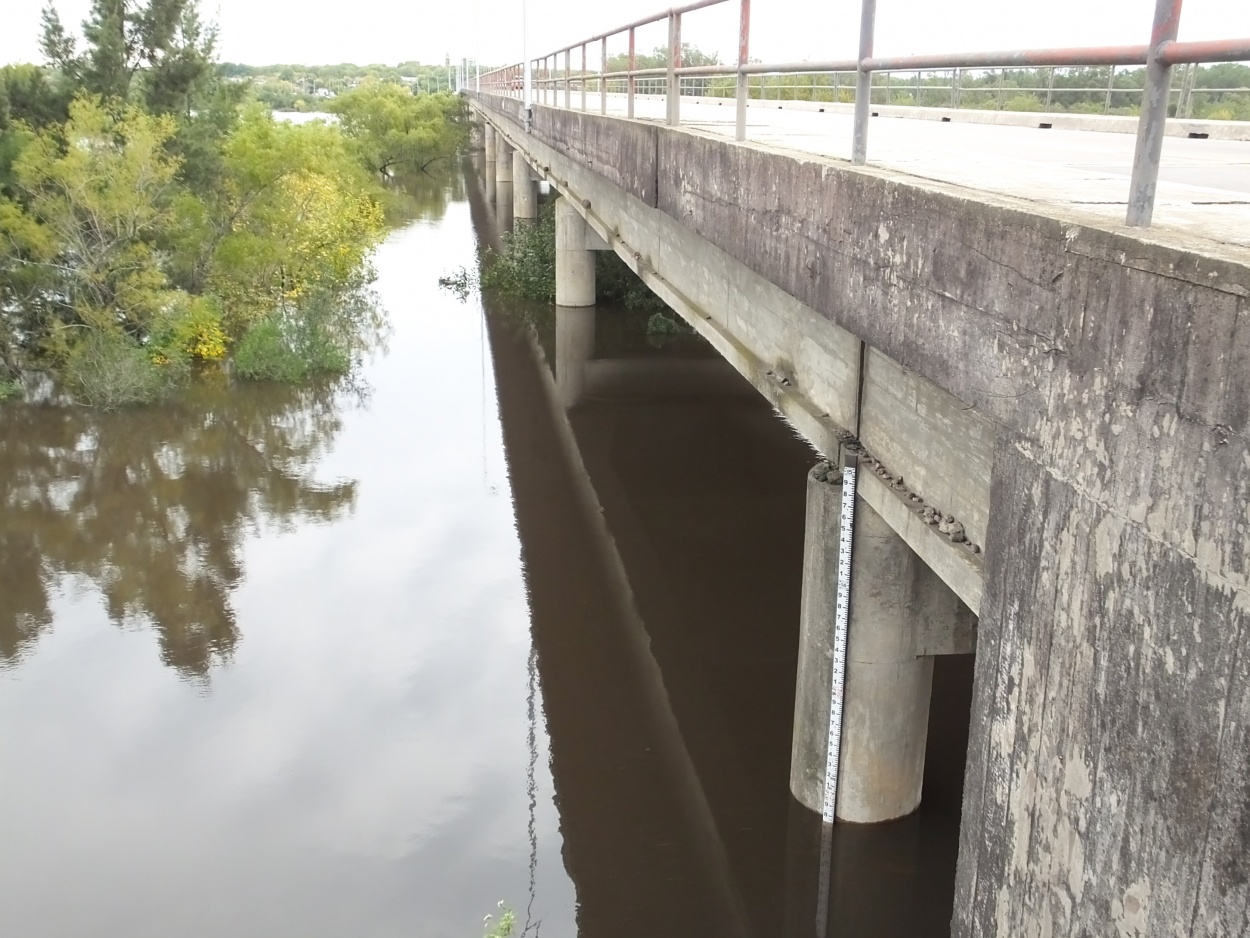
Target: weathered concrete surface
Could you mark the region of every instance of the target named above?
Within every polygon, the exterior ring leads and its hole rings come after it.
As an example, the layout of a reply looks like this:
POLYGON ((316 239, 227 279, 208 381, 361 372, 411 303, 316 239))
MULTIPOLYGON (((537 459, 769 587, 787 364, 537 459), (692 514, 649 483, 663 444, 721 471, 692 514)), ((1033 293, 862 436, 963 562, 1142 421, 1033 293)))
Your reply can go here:
MULTIPOLYGON (((978 193, 995 193, 1029 203, 1045 214, 1057 205, 1093 224, 1122 224, 1125 216, 1135 140, 1137 118, 1093 118, 1100 122, 1125 122, 1132 133, 1107 132, 1109 128, 1091 126, 1038 116, 1028 125, 958 121, 961 112, 946 112, 952 123, 922 119, 873 119, 869 127, 869 164, 964 187, 978 193)), ((1188 122, 1170 120, 1162 154, 1153 226, 1250 248, 1250 132, 1250 123, 1241 122, 1237 139, 1217 139, 1234 122, 1206 122, 1179 136, 1172 134, 1188 122), (1188 132, 1211 134, 1209 139, 1184 139, 1188 132)), ((791 108, 788 103, 756 101, 747 116, 747 139, 755 143, 844 160, 849 159, 854 124, 850 112, 830 107, 825 114, 791 108)), ((734 105, 702 104, 694 97, 683 100, 683 126, 724 139, 734 137, 734 105)), ((636 107, 637 117, 662 123, 665 114, 662 100, 639 100, 636 107)), ((617 118, 625 114, 624 100, 611 102, 617 118)), ((997 112, 978 112, 990 118, 997 112)))
POLYGON ((551 108, 535 108, 534 132, 560 152, 597 172, 609 181, 648 206, 656 206, 657 161, 657 128, 636 124, 627 124, 593 115, 551 108))
POLYGON ((537 219, 538 201, 537 183, 534 178, 524 153, 520 150, 514 150, 512 166, 513 198, 513 210, 514 220, 531 221, 537 219))
POLYGON ((558 307, 589 307, 594 305, 596 298, 596 265, 594 253, 586 247, 587 237, 585 220, 569 202, 567 198, 560 196, 555 203, 555 230, 556 272, 555 299, 558 307))
MULTIPOLYGON (((691 324, 765 396, 822 452, 836 453, 849 428, 859 423, 861 437, 871 437, 872 427, 857 418, 856 405, 862 395, 867 401, 883 391, 896 398, 898 389, 880 387, 878 379, 894 380, 886 368, 867 369, 861 383, 861 342, 851 334, 693 232, 669 215, 650 209, 596 172, 550 147, 500 113, 495 117, 505 136, 523 147, 556 190, 565 193, 585 216, 588 230, 596 231, 648 285, 691 324)), ((910 445, 895 465, 864 477, 862 492, 868 502, 974 611, 979 607, 982 584, 980 557, 967 543, 954 544, 921 516, 924 509, 967 516, 968 539, 978 545, 982 537, 973 520, 986 515, 989 497, 989 464, 974 465, 975 460, 991 458, 988 445, 951 448, 948 440, 981 440, 988 424, 984 417, 933 385, 912 375, 907 385, 915 415, 908 423, 910 445), (937 503, 896 481, 899 473, 912 480, 924 476, 924 469, 935 478, 967 480, 945 489, 954 501, 937 503)), ((863 407, 867 421, 888 409, 863 407)), ((612 120, 589 116, 587 122, 612 120)))
MULTIPOLYGON (((739 312, 715 322, 725 354, 779 363, 791 336, 849 334, 943 393, 989 427, 994 443, 979 627, 976 688, 954 931, 957 936, 1246 934, 1250 926, 1250 565, 1246 524, 1250 523, 1250 253, 1168 233, 1089 224, 1063 212, 873 169, 706 138, 690 131, 640 126, 657 136, 657 211, 595 182, 623 167, 590 170, 569 159, 557 168, 567 188, 585 187, 620 239, 675 278, 649 274, 660 295, 702 291, 708 321, 744 280, 770 304, 755 322, 791 308, 751 277, 765 281, 829 324, 824 329, 795 310, 772 349, 748 346, 730 324, 739 312), (697 255, 667 256, 690 233, 710 245, 697 255), (694 265, 728 277, 722 287, 698 286, 694 265)), ((808 374, 799 386, 804 407, 791 406, 790 389, 773 396, 813 439, 837 407, 812 404, 819 383, 808 374)), ((865 473, 864 498, 874 498, 874 476, 865 473)), ((537 132, 531 148, 555 156, 537 132)))
POLYGON ((496 184, 512 184, 513 178, 514 149, 506 140, 497 136, 496 143, 497 159, 495 163, 496 184))
MULTIPOLYGON (((923 779, 934 654, 968 653, 975 648, 975 618, 873 510, 859 499, 854 542, 854 571, 849 624, 841 758, 836 813, 841 820, 860 823, 882 822, 909 814, 919 806, 923 779)), ((822 462, 809 473, 808 484, 800 637, 791 764, 791 791, 801 804, 819 813, 823 805, 836 601, 841 475, 822 462)))

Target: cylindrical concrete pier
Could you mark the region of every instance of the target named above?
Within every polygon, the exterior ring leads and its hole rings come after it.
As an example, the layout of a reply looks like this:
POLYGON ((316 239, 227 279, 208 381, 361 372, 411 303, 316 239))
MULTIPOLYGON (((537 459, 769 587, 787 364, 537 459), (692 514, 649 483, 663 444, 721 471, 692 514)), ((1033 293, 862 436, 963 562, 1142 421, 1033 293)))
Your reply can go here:
POLYGON ((513 149, 513 192, 514 218, 519 221, 532 221, 537 218, 538 186, 526 158, 520 150, 513 149))
POLYGON ((498 183, 513 183, 513 149, 503 138, 496 138, 497 158, 495 164, 496 178, 498 183))
POLYGON ((561 196, 555 204, 556 272, 556 302, 557 306, 578 307, 593 306, 596 300, 595 253, 586 248, 587 234, 586 222, 577 210, 561 196))
POLYGON ((496 162, 496 134, 495 129, 488 123, 484 125, 484 136, 485 158, 488 163, 496 162))
MULTIPOLYGON (((880 822, 908 815, 920 805, 934 661, 916 653, 917 637, 923 627, 914 608, 919 559, 902 540, 862 499, 857 497, 852 563, 852 587, 836 816, 841 820, 861 823, 880 822)), ((822 463, 809 475, 800 643, 791 770, 791 790, 799 801, 818 813, 823 806, 837 583, 837 567, 841 474, 822 463)))

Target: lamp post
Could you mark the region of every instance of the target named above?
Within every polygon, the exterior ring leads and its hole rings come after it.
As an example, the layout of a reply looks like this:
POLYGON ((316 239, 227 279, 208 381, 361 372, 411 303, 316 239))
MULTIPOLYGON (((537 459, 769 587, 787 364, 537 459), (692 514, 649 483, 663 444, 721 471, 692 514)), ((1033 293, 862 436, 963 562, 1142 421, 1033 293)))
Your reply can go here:
POLYGON ((532 99, 532 84, 531 63, 528 55, 527 16, 528 0, 522 0, 522 44, 523 66, 523 100, 525 119, 525 130, 527 134, 531 132, 533 112, 532 99))

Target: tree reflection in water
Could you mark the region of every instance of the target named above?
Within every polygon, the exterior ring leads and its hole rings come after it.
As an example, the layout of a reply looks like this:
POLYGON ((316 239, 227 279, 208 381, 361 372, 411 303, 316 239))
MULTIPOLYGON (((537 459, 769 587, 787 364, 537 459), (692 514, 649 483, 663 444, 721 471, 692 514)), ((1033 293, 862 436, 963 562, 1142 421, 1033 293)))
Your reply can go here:
POLYGON ((52 621, 50 594, 66 578, 85 578, 101 591, 110 620, 118 626, 151 625, 158 631, 161 659, 188 678, 205 681, 212 666, 229 659, 240 636, 229 596, 243 578, 243 535, 264 525, 331 521, 353 510, 356 482, 321 483, 313 478, 313 469, 340 429, 343 404, 362 397, 365 391, 343 379, 304 386, 250 385, 228 387, 223 380, 201 383, 167 404, 110 414, 64 406, 7 405, 0 412, 0 490, 3 494, 4 521, 0 531, 0 667, 17 663, 52 621))

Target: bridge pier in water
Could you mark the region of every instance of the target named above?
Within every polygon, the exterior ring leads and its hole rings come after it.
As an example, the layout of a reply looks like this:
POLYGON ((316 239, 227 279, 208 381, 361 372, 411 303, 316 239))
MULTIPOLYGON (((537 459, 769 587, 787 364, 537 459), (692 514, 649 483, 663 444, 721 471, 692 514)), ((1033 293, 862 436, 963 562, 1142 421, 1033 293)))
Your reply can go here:
POLYGON ((497 138, 496 143, 497 158, 495 162, 495 175, 497 184, 513 184, 513 173, 514 149, 503 138, 497 138))
POLYGON ((529 222, 536 220, 538 203, 538 185, 524 152, 514 149, 512 163, 513 197, 513 208, 514 220, 529 222))
MULTIPOLYGON (((837 811, 838 820, 871 824, 906 816, 919 808, 923 783, 934 655, 968 653, 975 648, 975 617, 860 496, 856 504, 851 597, 837 811)), ((791 769, 791 791, 799 802, 818 814, 823 809, 837 584, 841 491, 841 476, 823 462, 808 475, 803 591, 791 769)))
MULTIPOLYGON (((496 162, 497 157, 496 140, 496 132, 493 126, 488 122, 484 122, 484 143, 485 159, 488 164, 496 162)), ((487 177, 489 178, 493 173, 488 172, 487 177)), ((488 166, 488 170, 493 168, 488 166)))
POLYGON ((596 300, 596 278, 594 253, 587 245, 588 235, 587 224, 582 216, 563 196, 555 201, 556 278, 556 305, 564 307, 584 307, 593 306, 596 300))

